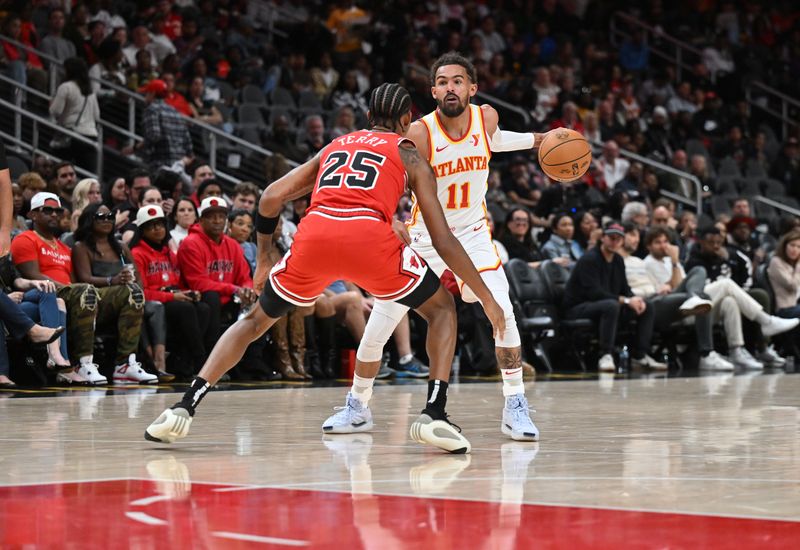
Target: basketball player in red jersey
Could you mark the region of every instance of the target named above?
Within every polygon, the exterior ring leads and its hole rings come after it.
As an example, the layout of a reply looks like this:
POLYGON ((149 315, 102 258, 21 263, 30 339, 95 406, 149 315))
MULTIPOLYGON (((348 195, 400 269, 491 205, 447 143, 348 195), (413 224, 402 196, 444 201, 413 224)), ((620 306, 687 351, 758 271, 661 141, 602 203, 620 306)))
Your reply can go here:
MULTIPOLYGON (((487 191, 488 163, 492 153, 535 148, 547 134, 507 132, 500 129, 498 113, 492 107, 471 105, 469 100, 478 92, 474 65, 462 56, 451 52, 436 59, 431 70, 431 92, 438 105, 436 110, 413 123, 407 134, 431 165, 436 176, 438 197, 451 231, 464 248, 494 297, 504 310, 505 330, 495 335, 496 353, 502 375, 505 404, 501 426, 503 433, 518 441, 537 441, 540 432, 531 419, 523 385, 520 339, 509 295, 509 286, 487 225, 485 197, 487 191)), ((360 395, 371 395, 372 382, 379 369, 383 347, 408 308, 397 302, 375 302, 357 353, 355 380, 370 390, 360 395)), ((432 243, 431 227, 420 208, 419 198, 415 196, 408 228, 398 222, 394 223, 398 236, 426 260, 430 268, 440 275, 447 267, 432 243)), ((322 427, 324 433, 349 433, 367 430, 366 425, 346 422, 351 413, 351 396, 357 389, 355 383, 343 409, 326 420, 322 427)), ((472 291, 470 283, 457 275, 465 302, 483 301, 472 291)), ((361 417, 371 417, 366 400, 359 403, 361 417)))
POLYGON ((429 164, 419 155, 413 143, 403 137, 411 124, 411 97, 399 84, 383 84, 372 93, 369 114, 371 130, 361 130, 335 139, 314 158, 270 185, 261 196, 256 224, 259 253, 254 285, 260 293, 259 306, 225 332, 181 401, 162 413, 146 430, 145 439, 169 443, 186 436, 197 405, 213 384, 239 361, 247 345, 264 334, 290 307, 311 305, 330 283, 338 278, 352 281, 382 301, 397 301, 418 311, 429 323, 427 348, 431 363, 427 405, 412 427, 414 439, 456 453, 470 452, 470 444, 448 420, 445 409, 450 366, 453 358, 457 328, 453 299, 439 283, 439 279, 410 247, 398 240, 392 228, 392 216, 406 185, 413 191, 426 218, 436 250, 459 277, 475 289, 496 332, 505 331, 505 315, 456 238, 450 232, 436 196, 436 183, 429 164), (273 267, 268 260, 272 239, 284 203, 312 192, 311 201, 306 217, 300 223, 290 251, 273 267))

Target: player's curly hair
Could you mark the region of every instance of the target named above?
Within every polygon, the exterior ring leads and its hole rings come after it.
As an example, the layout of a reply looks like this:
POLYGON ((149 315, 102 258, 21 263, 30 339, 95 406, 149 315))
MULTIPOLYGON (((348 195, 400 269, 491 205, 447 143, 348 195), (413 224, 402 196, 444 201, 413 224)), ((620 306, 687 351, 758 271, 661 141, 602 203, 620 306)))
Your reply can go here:
POLYGON ((458 65, 464 68, 468 77, 473 84, 477 84, 476 70, 474 64, 465 57, 455 51, 451 51, 442 55, 434 61, 430 71, 430 80, 431 86, 435 85, 436 74, 439 68, 448 65, 458 65))
POLYGON ((368 122, 370 127, 374 127, 378 125, 388 128, 392 128, 399 122, 400 118, 410 110, 411 106, 411 97, 408 91, 403 87, 396 83, 384 83, 374 89, 370 97, 369 106, 369 118, 368 122))

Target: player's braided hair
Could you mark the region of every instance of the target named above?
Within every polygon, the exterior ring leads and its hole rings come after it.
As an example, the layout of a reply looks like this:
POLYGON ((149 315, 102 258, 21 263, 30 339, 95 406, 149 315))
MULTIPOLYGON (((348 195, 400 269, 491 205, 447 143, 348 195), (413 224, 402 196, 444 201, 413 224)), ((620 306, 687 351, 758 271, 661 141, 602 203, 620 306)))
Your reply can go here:
POLYGON ((402 116, 410 110, 411 106, 411 96, 405 88, 396 83, 384 83, 374 89, 370 97, 369 106, 369 126, 374 127, 379 125, 391 129, 397 124, 402 116))
POLYGON ((436 74, 439 68, 448 65, 458 65, 464 68, 468 77, 473 84, 477 84, 476 69, 472 62, 457 52, 452 51, 444 54, 434 61, 430 73, 430 78, 431 86, 435 86, 436 74))

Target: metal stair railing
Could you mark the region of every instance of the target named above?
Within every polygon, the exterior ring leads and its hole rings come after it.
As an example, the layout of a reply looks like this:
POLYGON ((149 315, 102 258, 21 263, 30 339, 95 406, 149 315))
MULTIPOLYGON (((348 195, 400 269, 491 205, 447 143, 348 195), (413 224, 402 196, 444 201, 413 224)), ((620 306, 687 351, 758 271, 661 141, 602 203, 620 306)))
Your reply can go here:
POLYGON ((758 108, 779 119, 781 122, 782 140, 786 140, 789 136, 789 127, 800 125, 798 118, 800 115, 800 101, 785 94, 767 85, 760 81, 752 81, 746 85, 745 92, 748 103, 753 106, 758 108), (774 107, 777 102, 778 106, 774 107), (793 112, 789 111, 793 108, 793 112))
MULTIPOLYGON (((181 115, 185 123, 198 131, 206 133, 208 140, 208 150, 209 164, 219 177, 233 184, 239 183, 241 179, 225 172, 220 171, 218 167, 218 152, 221 147, 226 146, 249 155, 257 155, 264 158, 272 156, 274 153, 260 146, 228 133, 223 130, 187 116, 181 115)), ((112 128, 121 134, 140 140, 144 139, 136 133, 136 123, 138 116, 138 111, 142 111, 146 101, 143 96, 123 86, 102 79, 92 78, 93 81, 125 98, 125 102, 127 109, 127 129, 111 123, 105 127, 112 128)), ((55 58, 10 38, 2 34, 0 41, 8 42, 29 52, 34 53, 44 60, 48 62, 51 96, 54 95, 57 84, 58 67, 63 67, 63 63, 55 58)), ((289 159, 285 160, 291 168, 296 167, 298 163, 289 159)), ((101 118, 104 110, 101 109, 101 118)), ((20 86, 15 81, 14 85, 20 86)))
POLYGON ((72 139, 93 146, 97 152, 97 174, 75 165, 76 172, 84 176, 101 180, 98 174, 102 173, 102 167, 103 159, 101 143, 102 143, 102 127, 98 128, 98 138, 94 140, 86 137, 72 130, 64 128, 57 123, 33 113, 18 105, 0 98, 0 107, 10 110, 20 122, 24 119, 30 120, 32 127, 32 135, 30 143, 19 139, 15 134, 11 134, 0 128, 0 137, 15 144, 9 148, 9 151, 20 150, 29 152, 32 158, 39 152, 57 160, 64 160, 38 146, 41 135, 40 127, 45 127, 60 134, 68 136, 72 139))

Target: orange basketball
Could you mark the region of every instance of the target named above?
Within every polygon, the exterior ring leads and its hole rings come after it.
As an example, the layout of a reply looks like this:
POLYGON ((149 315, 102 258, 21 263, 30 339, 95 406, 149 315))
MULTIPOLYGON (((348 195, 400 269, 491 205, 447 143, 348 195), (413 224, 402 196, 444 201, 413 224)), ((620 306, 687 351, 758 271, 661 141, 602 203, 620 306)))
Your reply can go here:
POLYGON ((583 135, 574 130, 562 128, 551 132, 550 131, 540 145, 538 152, 538 158, 540 166, 547 176, 557 181, 564 182, 576 180, 585 174, 589 167, 592 157, 592 153, 590 145, 583 135))

